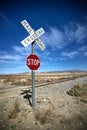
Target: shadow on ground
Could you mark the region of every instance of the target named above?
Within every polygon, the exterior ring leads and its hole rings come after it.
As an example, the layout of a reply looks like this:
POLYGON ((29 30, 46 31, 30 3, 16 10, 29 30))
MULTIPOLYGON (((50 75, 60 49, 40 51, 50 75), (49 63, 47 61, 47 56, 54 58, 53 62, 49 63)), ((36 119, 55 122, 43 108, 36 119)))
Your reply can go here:
POLYGON ((21 90, 24 91, 20 94, 23 95, 24 95, 23 98, 28 100, 30 106, 32 106, 31 99, 32 98, 32 94, 31 90, 21 90))

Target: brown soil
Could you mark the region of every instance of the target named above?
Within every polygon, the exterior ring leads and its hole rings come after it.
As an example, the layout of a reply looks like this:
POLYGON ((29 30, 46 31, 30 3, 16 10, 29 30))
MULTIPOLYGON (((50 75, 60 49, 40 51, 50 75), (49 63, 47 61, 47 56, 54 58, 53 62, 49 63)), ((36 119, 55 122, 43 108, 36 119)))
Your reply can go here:
MULTIPOLYGON (((35 103, 35 108, 33 109, 31 105, 32 105, 31 101, 32 93, 31 87, 27 86, 22 86, 14 85, 13 86, 11 81, 7 82, 3 82, 6 77, 5 78, 1 78, 0 93, 0 130, 86 130, 87 128, 87 85, 86 83, 87 79, 85 76, 85 83, 82 85, 78 84, 80 83, 74 85, 72 89, 67 92, 61 87, 68 85, 68 81, 62 83, 58 83, 44 86, 36 88, 35 103)), ((40 80, 41 75, 45 78, 43 79, 42 77, 42 81, 44 80, 49 81, 47 80, 54 77, 50 74, 41 74, 40 77, 38 74, 36 79, 40 80)), ((55 75, 54 79, 58 79, 58 74, 52 74, 55 75)), ((19 78, 13 78, 16 79, 15 82, 20 79, 21 80, 20 75, 19 78)), ((81 80, 82 82, 82 78, 79 78, 79 82, 81 80)), ((25 80, 25 76, 21 78, 25 80)), ((72 84, 72 81, 69 82, 72 84)))

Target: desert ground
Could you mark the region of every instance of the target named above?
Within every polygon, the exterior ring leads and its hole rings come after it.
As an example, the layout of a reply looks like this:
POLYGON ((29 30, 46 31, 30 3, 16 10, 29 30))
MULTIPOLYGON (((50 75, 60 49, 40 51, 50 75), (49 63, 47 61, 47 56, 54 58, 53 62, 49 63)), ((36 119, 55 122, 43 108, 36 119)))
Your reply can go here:
POLYGON ((87 128, 87 72, 77 71, 72 71, 68 72, 59 72, 39 73, 35 72, 35 108, 32 108, 32 96, 31 73, 14 74, 4 75, 0 75, 0 130, 86 130, 87 128))

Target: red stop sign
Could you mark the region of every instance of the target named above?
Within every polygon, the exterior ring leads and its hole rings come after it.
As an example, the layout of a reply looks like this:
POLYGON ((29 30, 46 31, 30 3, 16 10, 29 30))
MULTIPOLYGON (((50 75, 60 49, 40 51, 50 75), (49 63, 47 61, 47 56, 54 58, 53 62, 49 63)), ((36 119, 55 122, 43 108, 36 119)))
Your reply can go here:
POLYGON ((26 60, 26 63, 28 67, 32 70, 37 70, 39 68, 40 64, 40 60, 37 55, 33 54, 32 54, 28 56, 26 60))

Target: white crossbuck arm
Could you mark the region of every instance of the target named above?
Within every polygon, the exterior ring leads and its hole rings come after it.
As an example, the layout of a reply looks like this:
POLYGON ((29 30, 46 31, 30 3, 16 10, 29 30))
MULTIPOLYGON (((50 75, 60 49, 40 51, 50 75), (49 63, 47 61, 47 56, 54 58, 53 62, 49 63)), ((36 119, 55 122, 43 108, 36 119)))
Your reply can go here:
POLYGON ((36 41, 36 42, 41 49, 44 50, 45 48, 45 46, 38 37, 39 37, 46 32, 43 30, 45 29, 41 28, 36 31, 33 30, 26 20, 23 20, 21 23, 27 31, 27 32, 31 34, 23 40, 20 42, 26 47, 34 41, 36 41))

